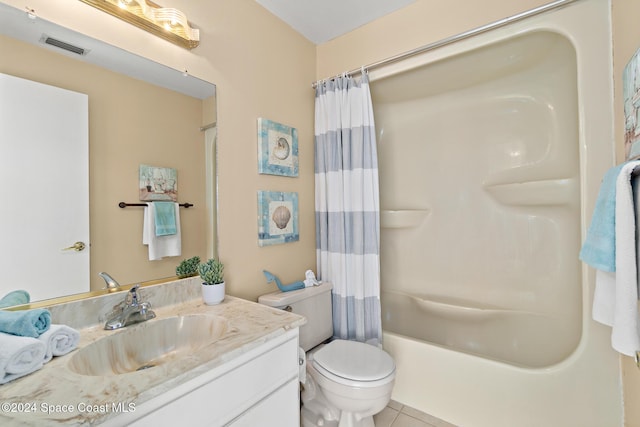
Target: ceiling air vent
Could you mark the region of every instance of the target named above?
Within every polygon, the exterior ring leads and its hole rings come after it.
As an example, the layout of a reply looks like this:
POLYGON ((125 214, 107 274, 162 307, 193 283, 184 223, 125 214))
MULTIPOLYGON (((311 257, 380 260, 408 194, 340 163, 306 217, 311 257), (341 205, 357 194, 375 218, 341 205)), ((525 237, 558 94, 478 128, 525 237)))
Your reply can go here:
POLYGON ((42 42, 49 45, 54 46, 79 55, 85 55, 90 51, 88 50, 71 44, 48 36, 43 34, 40 40, 42 42))

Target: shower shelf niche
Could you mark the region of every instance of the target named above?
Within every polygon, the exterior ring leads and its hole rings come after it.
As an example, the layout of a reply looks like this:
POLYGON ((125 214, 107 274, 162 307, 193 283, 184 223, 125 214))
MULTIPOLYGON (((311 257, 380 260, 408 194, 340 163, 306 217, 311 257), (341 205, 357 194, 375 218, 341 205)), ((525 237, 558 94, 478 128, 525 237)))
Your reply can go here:
POLYGON ((521 206, 560 205, 565 205, 576 200, 576 180, 572 178, 560 179, 533 181, 518 183, 492 184, 484 184, 484 189, 498 202, 505 205, 521 206))
POLYGON ((409 209, 405 210, 381 210, 380 216, 381 224, 381 228, 410 228, 419 226, 429 214, 431 210, 425 209, 409 209))

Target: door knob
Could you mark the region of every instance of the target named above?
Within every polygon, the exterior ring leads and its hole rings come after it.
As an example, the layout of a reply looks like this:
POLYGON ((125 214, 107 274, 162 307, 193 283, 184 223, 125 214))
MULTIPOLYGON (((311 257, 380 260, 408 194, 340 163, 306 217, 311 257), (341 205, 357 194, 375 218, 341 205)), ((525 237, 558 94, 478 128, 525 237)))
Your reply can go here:
POLYGON ((77 252, 84 250, 86 247, 85 243, 81 242, 75 242, 72 246, 64 248, 63 250, 70 250, 79 251, 77 252))

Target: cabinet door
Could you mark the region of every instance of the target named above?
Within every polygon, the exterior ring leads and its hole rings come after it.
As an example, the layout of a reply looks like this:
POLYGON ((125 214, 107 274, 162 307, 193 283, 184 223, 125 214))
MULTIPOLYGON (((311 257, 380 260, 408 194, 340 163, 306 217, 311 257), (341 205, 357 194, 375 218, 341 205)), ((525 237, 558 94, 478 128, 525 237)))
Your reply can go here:
POLYGON ((297 378, 288 382, 277 391, 266 397, 229 424, 229 426, 236 427, 253 427, 257 426, 266 427, 298 427, 300 424, 300 415, 298 402, 299 384, 297 378))
POLYGON ((188 414, 189 426, 216 427, 231 425, 241 420, 245 415, 261 421, 251 426, 281 427, 298 426, 299 410, 298 375, 298 329, 296 328, 276 338, 239 356, 235 359, 211 371, 213 377, 207 381, 205 374, 181 385, 155 398, 155 402, 149 402, 136 407, 136 411, 127 419, 123 414, 113 419, 113 423, 107 426, 154 427, 169 425, 181 425, 188 414), (257 415, 249 415, 255 410, 257 415), (270 410, 272 403, 274 408, 270 410))

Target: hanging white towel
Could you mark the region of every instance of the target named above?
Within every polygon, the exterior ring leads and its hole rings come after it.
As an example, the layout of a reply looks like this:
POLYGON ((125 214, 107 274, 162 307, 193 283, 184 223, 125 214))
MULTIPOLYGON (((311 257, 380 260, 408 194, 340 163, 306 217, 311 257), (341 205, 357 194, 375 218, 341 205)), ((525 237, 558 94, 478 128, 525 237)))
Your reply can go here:
POLYGON ((148 245, 149 255, 149 260, 159 260, 165 257, 176 256, 181 256, 181 232, 179 212, 179 205, 175 202, 176 233, 172 235, 160 236, 156 236, 155 217, 155 209, 154 204, 150 201, 144 209, 143 238, 143 244, 148 245))
POLYGON ((46 351, 45 344, 36 338, 19 336, 4 333, 0 332, 0 385, 21 377, 22 377, 40 369, 43 365, 46 351))
POLYGON ((627 356, 635 356, 636 351, 640 351, 640 322, 638 310, 637 269, 636 244, 635 239, 636 219, 631 181, 631 176, 634 170, 640 165, 640 161, 633 161, 625 164, 621 169, 616 182, 615 219, 615 273, 597 271, 596 278, 596 286, 593 307, 593 316, 594 320, 612 327, 611 343, 615 350, 627 356))
POLYGON ((47 331, 37 338, 44 343, 46 348, 46 352, 44 358, 44 363, 49 362, 53 356, 62 356, 70 352, 76 348, 79 342, 80 336, 78 331, 65 325, 57 324, 52 324, 48 331, 47 331))

